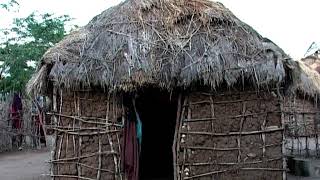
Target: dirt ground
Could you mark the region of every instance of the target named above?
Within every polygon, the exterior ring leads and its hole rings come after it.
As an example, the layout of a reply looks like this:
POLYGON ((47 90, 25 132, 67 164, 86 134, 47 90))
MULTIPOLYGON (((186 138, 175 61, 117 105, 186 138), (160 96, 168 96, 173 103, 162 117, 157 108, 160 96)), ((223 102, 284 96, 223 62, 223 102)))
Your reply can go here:
MULTIPOLYGON (((13 152, 3 153, 0 154, 0 180, 49 180, 50 178, 44 174, 49 174, 49 164, 47 163, 50 157, 50 151, 46 149, 41 150, 33 150, 13 152)), ((292 176, 288 174, 288 180, 315 180, 319 178, 307 178, 292 176)))
POLYGON ((319 178, 311 177, 303 177, 293 176, 289 174, 287 176, 287 180, 319 180, 319 178))
POLYGON ((47 180, 50 178, 43 174, 49 174, 49 164, 47 163, 50 157, 50 151, 46 149, 41 150, 35 150, 23 151, 3 153, 0 154, 0 180, 47 180))

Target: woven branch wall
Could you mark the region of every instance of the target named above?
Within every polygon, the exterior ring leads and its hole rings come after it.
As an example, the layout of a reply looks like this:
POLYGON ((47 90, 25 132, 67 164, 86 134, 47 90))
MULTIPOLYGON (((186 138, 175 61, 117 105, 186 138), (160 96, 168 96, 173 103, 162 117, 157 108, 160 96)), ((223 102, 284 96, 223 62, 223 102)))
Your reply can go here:
POLYGON ((277 97, 268 93, 247 92, 234 92, 218 95, 214 95, 207 93, 191 93, 184 102, 183 106, 178 138, 180 142, 177 147, 177 170, 179 173, 179 179, 199 179, 203 180, 210 179, 228 180, 229 179, 237 180, 264 179, 282 179, 285 175, 285 168, 283 156, 283 126, 282 119, 281 104, 277 97))
POLYGON ((284 106, 285 116, 285 125, 286 129, 285 133, 286 139, 286 154, 289 155, 297 156, 316 157, 320 157, 319 137, 320 133, 320 113, 318 104, 315 100, 305 96, 293 96, 285 98, 284 106))
POLYGON ((54 94, 53 105, 54 113, 52 113, 55 124, 54 129, 56 138, 55 147, 52 160, 51 176, 55 179, 73 179, 100 180, 121 179, 120 168, 120 144, 122 123, 116 120, 122 121, 122 108, 116 103, 116 99, 106 94, 93 91, 71 92, 56 91, 54 94))
POLYGON ((5 98, 1 93, 0 106, 0 152, 9 151, 13 150, 18 148, 18 144, 16 140, 20 135, 22 138, 22 144, 23 148, 34 148, 38 145, 38 141, 40 137, 37 132, 37 127, 36 127, 32 118, 32 104, 30 99, 22 97, 23 110, 22 115, 22 125, 21 129, 17 130, 12 128, 12 119, 10 113, 10 108, 11 106, 13 93, 5 94, 5 98))
POLYGON ((12 128, 11 123, 9 117, 9 110, 10 104, 9 100, 3 100, 1 101, 0 102, 0 119, 1 117, 0 126, 0 152, 7 151, 11 150, 12 148, 12 132, 11 134, 12 128))
MULTIPOLYGON (((227 92, 223 94, 214 94, 199 92, 191 93, 181 101, 180 116, 177 126, 176 139, 175 145, 178 151, 174 155, 177 163, 175 168, 178 179, 210 179, 214 178, 221 179, 282 179, 285 175, 285 166, 283 156, 283 124, 284 119, 281 102, 275 93, 243 91, 245 92, 227 92)), ((117 103, 117 99, 102 92, 91 91, 83 92, 68 92, 58 91, 54 95, 53 106, 54 112, 52 116, 56 124, 55 128, 56 140, 52 161, 52 169, 51 176, 57 179, 85 179, 89 180, 108 179, 124 179, 120 169, 121 135, 123 116, 123 106, 117 103)))

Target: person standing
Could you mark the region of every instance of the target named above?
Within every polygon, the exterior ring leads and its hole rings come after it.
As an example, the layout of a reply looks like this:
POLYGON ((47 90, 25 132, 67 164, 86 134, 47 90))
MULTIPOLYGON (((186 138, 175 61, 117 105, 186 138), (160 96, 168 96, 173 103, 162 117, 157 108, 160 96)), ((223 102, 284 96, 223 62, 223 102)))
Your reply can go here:
POLYGON ((17 146, 20 151, 22 148, 22 113, 23 115, 22 108, 22 101, 18 93, 14 93, 10 111, 12 112, 10 112, 12 123, 12 128, 16 134, 13 137, 12 143, 17 146))

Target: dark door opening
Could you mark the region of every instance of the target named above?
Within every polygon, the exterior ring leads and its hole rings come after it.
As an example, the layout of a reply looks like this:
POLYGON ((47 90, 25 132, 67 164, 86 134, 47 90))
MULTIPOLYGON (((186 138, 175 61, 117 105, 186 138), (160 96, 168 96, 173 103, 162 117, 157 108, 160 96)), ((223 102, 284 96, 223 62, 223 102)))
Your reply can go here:
POLYGON ((142 141, 140 159, 140 166, 139 168, 140 180, 173 180, 174 173, 173 170, 173 159, 172 148, 174 136, 176 119, 177 107, 177 99, 175 95, 171 95, 167 92, 163 92, 159 90, 153 89, 147 89, 140 93, 136 101, 137 109, 139 113, 142 124, 142 141))

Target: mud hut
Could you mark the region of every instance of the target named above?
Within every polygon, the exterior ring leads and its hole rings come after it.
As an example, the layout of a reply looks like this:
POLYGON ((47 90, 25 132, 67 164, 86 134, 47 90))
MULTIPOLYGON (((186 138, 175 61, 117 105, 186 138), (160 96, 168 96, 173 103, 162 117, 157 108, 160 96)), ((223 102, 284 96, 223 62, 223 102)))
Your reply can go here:
MULTIPOLYGON (((320 133, 320 116, 319 112, 320 109, 318 101, 319 99, 319 94, 315 92, 314 96, 309 96, 311 95, 298 90, 298 92, 287 96, 284 99, 284 108, 285 120, 286 134, 285 132, 286 139, 286 143, 287 155, 291 156, 308 157, 320 157, 319 137, 320 133)), ((305 73, 304 77, 300 77, 303 79, 312 79, 313 85, 320 87, 319 63, 320 61, 316 55, 312 55, 302 59, 303 60, 299 61, 298 60, 299 66, 305 73)))
POLYGON ((309 67, 314 70, 318 72, 319 74, 320 72, 320 49, 316 51, 315 50, 315 54, 314 52, 313 54, 301 59, 302 62, 309 67))
MULTIPOLYGON (((55 148, 52 154, 52 167, 51 176, 55 179, 128 179, 128 169, 124 169, 126 145, 134 145, 125 139, 128 135, 126 123, 133 117, 142 121, 142 141, 138 158, 134 152, 135 159, 132 166, 135 177, 139 173, 139 179, 255 179, 285 179, 285 171, 283 137, 284 121, 282 108, 284 92, 295 92, 298 88, 311 95, 318 90, 309 78, 302 82, 303 71, 298 68, 298 64, 290 59, 281 49, 269 40, 264 38, 248 25, 241 21, 220 3, 204 0, 127 0, 95 17, 89 24, 68 36, 45 54, 39 67, 28 86, 29 91, 35 94, 46 94, 52 97, 54 126, 56 137, 55 148)), ((130 135, 132 142, 136 143, 138 132, 130 135)))

